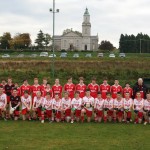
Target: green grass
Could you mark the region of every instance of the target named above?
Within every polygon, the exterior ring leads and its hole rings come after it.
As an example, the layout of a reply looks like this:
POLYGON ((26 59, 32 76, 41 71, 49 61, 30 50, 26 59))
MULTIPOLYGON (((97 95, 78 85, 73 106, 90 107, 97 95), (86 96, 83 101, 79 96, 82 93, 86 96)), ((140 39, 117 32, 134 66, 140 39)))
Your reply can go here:
POLYGON ((49 123, 42 124, 39 122, 28 122, 16 121, 18 122, 11 121, 5 122, 0 120, 0 149, 3 150, 7 149, 10 150, 68 150, 149 150, 150 144, 149 140, 150 136, 150 126, 139 125, 129 124, 131 125, 125 124, 116 124, 110 123, 106 124, 102 123, 103 124, 87 123, 81 124, 76 123, 72 124, 63 123, 59 123, 47 124, 49 123))

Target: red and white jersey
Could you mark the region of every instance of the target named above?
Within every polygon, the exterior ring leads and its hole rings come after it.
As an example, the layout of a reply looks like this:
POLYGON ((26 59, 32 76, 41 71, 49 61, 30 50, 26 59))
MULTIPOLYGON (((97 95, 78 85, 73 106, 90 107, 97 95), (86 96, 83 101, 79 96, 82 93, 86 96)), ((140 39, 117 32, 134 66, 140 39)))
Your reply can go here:
POLYGON ((52 107, 53 109, 61 111, 62 102, 61 99, 57 100, 57 102, 54 98, 53 100, 53 106, 52 107))
POLYGON ((94 84, 90 83, 88 86, 88 89, 90 89, 90 94, 93 98, 97 98, 97 94, 99 90, 99 85, 98 84, 94 84))
POLYGON ((77 84, 76 87, 76 91, 77 91, 81 94, 79 95, 81 99, 82 98, 85 96, 86 89, 86 85, 85 84, 81 85, 82 84, 77 84))
POLYGON ((47 92, 50 93, 50 97, 53 97, 53 93, 52 89, 46 89, 42 92, 42 96, 45 97, 47 92))
POLYGON ((79 99, 73 98, 71 104, 72 104, 72 108, 74 108, 78 110, 81 110, 82 103, 82 99, 80 97, 79 99))
POLYGON ((128 93, 130 94, 130 99, 132 97, 133 93, 132 87, 131 89, 130 87, 128 88, 125 87, 123 90, 123 97, 125 97, 125 93, 129 92, 128 93))
POLYGON ((123 101, 124 109, 129 109, 131 111, 133 103, 133 99, 129 98, 129 99, 124 98, 123 101))
POLYGON ((106 93, 109 92, 110 92, 110 85, 108 84, 104 85, 106 84, 101 84, 100 87, 100 91, 102 95, 102 98, 105 99, 106 99, 106 93))
POLYGON ((122 93, 122 87, 120 85, 116 86, 117 85, 112 85, 111 89, 112 97, 114 100, 117 96, 117 93, 120 92, 122 93))
POLYGON ((68 84, 68 83, 64 85, 64 91, 67 91, 69 94, 69 96, 72 100, 74 98, 75 86, 72 82, 72 84, 68 84))
POLYGON ((114 108, 123 108, 123 98, 120 100, 114 99, 114 108))
POLYGON ((34 102, 32 103, 36 104, 33 106, 35 107, 39 106, 40 107, 44 105, 44 97, 41 97, 40 99, 35 96, 33 100, 34 102))
POLYGON ((54 98, 57 93, 61 99, 62 97, 62 86, 60 85, 56 86, 58 85, 53 85, 52 88, 53 94, 53 96, 54 98))
POLYGON ((90 111, 94 110, 93 109, 92 107, 94 104, 94 99, 91 95, 90 97, 85 96, 84 98, 83 96, 83 101, 82 102, 84 106, 85 104, 86 109, 90 111), (86 107, 87 106, 89 107, 86 107))
POLYGON ((40 91, 41 91, 41 86, 39 85, 33 85, 31 86, 32 92, 32 98, 34 98, 35 97, 37 92, 40 91))
POLYGON ((66 110, 67 109, 71 109, 71 98, 65 99, 66 98, 62 98, 62 108, 66 110))
POLYGON ((41 92, 43 97, 46 97, 44 95, 45 93, 46 85, 42 84, 41 87, 41 92))
POLYGON ((96 109, 99 110, 103 110, 104 102, 105 100, 101 98, 101 99, 96 98, 95 100, 95 104, 94 104, 96 109))
POLYGON ((104 108, 112 109, 113 107, 114 101, 111 97, 111 99, 105 99, 104 104, 104 108))
POLYGON ((149 100, 144 100, 144 109, 150 111, 150 100, 148 101, 149 100))
POLYGON ((144 101, 144 99, 139 100, 135 99, 134 100, 133 104, 134 102, 134 109, 139 111, 143 111, 144 101))
POLYGON ((18 86, 17 91, 17 96, 21 96, 20 89, 18 86))
POLYGON ((23 103, 23 102, 26 103, 27 106, 30 107, 30 105, 32 102, 31 96, 29 94, 27 98, 26 99, 23 95, 21 98, 22 105, 22 109, 25 109, 26 107, 23 103))
POLYGON ((22 97, 24 95, 24 91, 28 91, 30 95, 31 91, 31 86, 29 85, 23 85, 25 84, 21 85, 20 89, 20 93, 22 97))
POLYGON ((46 109, 47 110, 52 110, 53 100, 52 98, 48 99, 44 98, 44 106, 46 109))
POLYGON ((4 107, 5 103, 7 99, 7 95, 4 93, 0 95, 0 107, 4 107))

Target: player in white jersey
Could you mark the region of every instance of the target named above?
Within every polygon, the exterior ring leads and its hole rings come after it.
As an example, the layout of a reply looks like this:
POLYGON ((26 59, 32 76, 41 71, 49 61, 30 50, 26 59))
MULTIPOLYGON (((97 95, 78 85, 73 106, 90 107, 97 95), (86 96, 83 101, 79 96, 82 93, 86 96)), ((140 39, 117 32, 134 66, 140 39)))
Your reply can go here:
POLYGON ((114 121, 115 123, 117 119, 119 123, 120 122, 121 123, 123 119, 123 100, 122 95, 119 91, 117 94, 117 98, 115 99, 114 100, 114 107, 113 105, 114 109, 113 115, 114 119, 114 121))
POLYGON ((37 90, 36 95, 33 100, 33 108, 32 106, 33 114, 33 118, 35 121, 38 117, 40 121, 41 119, 41 114, 44 101, 44 97, 41 96, 41 92, 39 90, 38 92, 37 90))
POLYGON ((84 122, 84 114, 86 113, 87 118, 87 122, 90 122, 91 120, 92 114, 94 103, 94 98, 90 95, 90 91, 89 88, 86 92, 86 96, 84 97, 83 98, 82 106, 83 106, 82 110, 81 111, 81 121, 84 122))
POLYGON ((72 99, 71 106, 72 110, 71 108, 71 123, 75 122, 74 121, 75 118, 78 123, 80 121, 81 113, 82 99, 81 97, 80 99, 80 93, 81 92, 77 91, 75 93, 75 98, 72 99))
POLYGON ((146 97, 148 98, 144 101, 144 105, 143 112, 145 121, 144 124, 145 125, 148 123, 150 123, 150 93, 147 93, 146 97))
POLYGON ((133 105, 133 109, 135 113, 135 124, 140 123, 142 123, 143 116, 143 112, 144 100, 141 96, 141 93, 139 92, 136 93, 136 98, 134 100, 133 105))
POLYGON ((43 104, 42 110, 41 114, 42 112, 41 117, 41 123, 44 123, 45 119, 45 115, 46 117, 49 121, 50 123, 52 119, 52 110, 53 100, 51 96, 51 93, 50 92, 46 92, 46 96, 45 96, 43 104))
POLYGON ((30 121, 31 119, 31 113, 32 99, 30 95, 29 96, 29 91, 24 91, 24 95, 21 97, 22 111, 22 119, 25 120, 26 120, 27 116, 30 121))
POLYGON ((67 91, 64 93, 64 97, 62 99, 62 109, 61 113, 62 111, 61 118, 62 116, 62 121, 66 120, 66 122, 70 122, 71 120, 71 97, 70 99, 69 94, 67 91))
POLYGON ((62 101, 57 93, 56 95, 55 93, 55 96, 53 100, 52 113, 52 121, 56 120, 54 121, 59 122, 61 121, 61 115, 62 105, 62 101))
POLYGON ((99 91, 97 94, 97 98, 95 98, 94 106, 95 118, 95 122, 101 122, 103 117, 103 113, 104 101, 106 100, 102 99, 101 94, 99 91))
POLYGON ((131 120, 132 112, 131 114, 132 110, 133 100, 134 99, 130 98, 130 94, 131 93, 127 92, 125 93, 124 94, 125 98, 123 100, 124 116, 124 120, 126 124, 126 121, 128 124, 131 120))
POLYGON ((112 94, 108 92, 106 95, 106 98, 104 102, 104 123, 108 122, 107 121, 107 119, 110 123, 112 121, 113 115, 113 105, 114 101, 111 95, 112 94))
POLYGON ((6 119, 6 111, 7 101, 7 97, 5 93, 4 94, 3 86, 0 86, 0 112, 2 113, 2 117, 3 117, 5 121, 6 119))

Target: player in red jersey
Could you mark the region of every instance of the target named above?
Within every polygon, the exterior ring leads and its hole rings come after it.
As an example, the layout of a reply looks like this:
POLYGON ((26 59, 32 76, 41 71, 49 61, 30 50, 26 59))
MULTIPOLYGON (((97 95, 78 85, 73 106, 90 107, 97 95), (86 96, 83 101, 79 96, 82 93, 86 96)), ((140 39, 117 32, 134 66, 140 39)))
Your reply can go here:
POLYGON ((46 85, 46 87, 43 92, 42 95, 44 98, 46 95, 46 93, 50 93, 50 97, 53 97, 53 92, 51 88, 49 81, 46 85))
POLYGON ((25 91, 28 91, 29 94, 31 94, 31 87, 28 83, 27 79, 26 79, 22 82, 24 83, 20 86, 20 90, 21 96, 23 96, 25 91))
POLYGON ((92 81, 88 86, 88 89, 90 89, 90 93, 93 98, 96 98, 97 96, 97 94, 99 90, 99 86, 96 82, 96 78, 94 77, 93 76, 92 81))
POLYGON ((108 92, 106 95, 106 98, 104 102, 104 123, 106 123, 108 119, 109 123, 110 122, 112 121, 113 115, 113 105, 114 101, 112 97, 111 98, 111 93, 108 92))
POLYGON ((143 116, 143 112, 144 100, 141 96, 141 95, 140 91, 136 93, 136 98, 134 100, 133 105, 133 109, 135 113, 135 123, 134 121, 135 124, 140 123, 142 123, 143 116))
POLYGON ((122 93, 122 88, 119 84, 119 81, 117 79, 114 81, 114 85, 111 86, 111 89, 112 97, 114 100, 117 96, 118 91, 119 92, 122 93))
POLYGON ((129 83, 126 83, 125 89, 124 87, 123 90, 123 96, 125 99, 125 93, 129 92, 128 93, 130 94, 130 98, 132 98, 133 94, 133 89, 131 88, 129 83))
POLYGON ((104 83, 100 85, 100 91, 102 95, 102 98, 105 99, 106 99, 106 93, 109 92, 110 92, 110 86, 107 82, 107 81, 106 77, 103 82, 104 83))
POLYGON ((69 94, 69 96, 72 100, 74 98, 75 88, 75 86, 72 82, 72 77, 68 77, 67 80, 68 81, 64 86, 64 91, 67 91, 69 94))
POLYGON ((41 88, 42 96, 45 97, 45 90, 47 86, 47 81, 48 83, 47 78, 43 78, 43 82, 41 86, 41 88))
POLYGON ((62 86, 60 84, 59 79, 55 79, 55 83, 52 87, 53 95, 53 99, 57 93, 58 96, 59 95, 60 98, 62 98, 62 86))
POLYGON ((79 95, 81 99, 82 98, 85 96, 86 89, 86 85, 84 83, 84 79, 85 78, 81 77, 79 79, 79 84, 76 85, 76 91, 77 91, 81 94, 79 95))
POLYGON ((0 84, 1 87, 2 85, 4 90, 5 88, 5 86, 7 83, 5 79, 3 79, 0 84))

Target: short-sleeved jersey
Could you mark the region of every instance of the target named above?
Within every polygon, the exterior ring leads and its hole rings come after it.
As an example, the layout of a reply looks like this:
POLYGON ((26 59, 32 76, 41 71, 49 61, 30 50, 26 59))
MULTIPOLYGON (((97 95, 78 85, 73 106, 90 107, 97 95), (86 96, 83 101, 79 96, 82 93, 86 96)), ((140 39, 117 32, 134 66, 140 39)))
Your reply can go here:
POLYGON ((50 93, 50 97, 53 97, 53 93, 52 89, 46 89, 42 92, 42 96, 45 97, 47 92, 50 93))
POLYGON ((144 100, 144 109, 150 111, 150 100, 149 102, 146 98, 146 100, 144 100))
POLYGON ((35 107, 37 108, 38 107, 36 106, 41 107, 44 105, 44 97, 37 98, 37 96, 35 96, 33 100, 34 106, 35 107))
POLYGON ((77 90, 80 94, 79 97, 82 98, 85 96, 86 89, 86 85, 85 84, 81 85, 82 84, 77 84, 76 87, 76 92, 77 90))
POLYGON ((21 85, 20 89, 20 93, 22 97, 23 96, 25 91, 26 91, 30 92, 28 93, 31 94, 31 86, 29 85, 23 85, 25 84, 21 85))
POLYGON ((5 92, 7 96, 11 96, 12 92, 13 87, 14 89, 14 84, 8 85, 10 84, 6 84, 5 87, 5 92))
POLYGON ((67 109, 67 108, 71 109, 71 98, 68 98, 67 100, 64 98, 62 98, 62 107, 63 109, 67 109))
POLYGON ((101 99, 96 98, 95 101, 95 108, 98 110, 103 110, 104 102, 105 100, 101 98, 101 99))
POLYGON ((31 86, 32 92, 32 98, 34 98, 35 97, 37 92, 40 91, 41 91, 41 86, 39 85, 33 85, 31 86))
POLYGON ((101 84, 100 87, 100 91, 103 99, 106 99, 106 93, 109 92, 110 92, 110 85, 109 84, 105 85, 106 84, 101 84))
POLYGON ((7 97, 5 93, 4 93, 0 95, 0 107, 4 107, 5 103, 7 99, 7 97))
POLYGON ((88 86, 88 89, 90 89, 90 95, 94 98, 98 97, 97 96, 97 94, 99 90, 99 85, 98 84, 94 84, 94 86, 91 82, 88 86))
POLYGON ((111 88, 112 97, 114 100, 117 96, 117 93, 120 92, 122 93, 122 87, 120 85, 116 86, 117 85, 112 85, 111 88))
POLYGON ((131 112, 132 104, 133 106, 133 101, 130 97, 129 99, 124 98, 123 101, 124 109, 129 109, 131 112))
POLYGON ((62 102, 61 99, 57 100, 53 99, 53 109, 60 111, 61 111, 62 102))
POLYGON ((132 87, 131 89, 130 87, 128 88, 125 87, 123 90, 123 96, 125 99, 125 93, 129 92, 128 93, 130 94, 130 99, 132 97, 133 93, 132 87))
POLYGON ((111 99, 105 99, 104 104, 104 108, 108 108, 109 109, 113 108, 113 105, 114 101, 111 97, 111 99))
POLYGON ((84 96, 86 97, 83 97, 83 101, 82 102, 86 109, 90 111, 94 110, 93 109, 93 107, 92 107, 94 104, 94 99, 91 95, 91 97, 84 96), (88 107, 87 108, 87 106, 88 106, 88 107))
POLYGON ((121 108, 119 107, 123 108, 123 98, 120 100, 114 99, 114 108, 121 108))
POLYGON ((57 93, 59 96, 59 98, 62 98, 62 86, 60 85, 56 86, 58 85, 53 85, 52 87, 53 95, 53 99, 57 93))
POLYGON ((30 105, 32 102, 31 96, 29 94, 27 98, 26 99, 23 95, 21 98, 22 105, 22 109, 25 109, 26 107, 23 103, 23 102, 26 103, 27 106, 30 107, 30 105))
MULTIPOLYGON (((15 96, 11 95, 10 98, 11 105, 12 107, 16 107, 17 106, 20 101, 21 103, 21 99, 20 96, 15 96)), ((19 111, 19 107, 18 106, 16 110, 19 111)))
POLYGON ((82 103, 82 99, 80 97, 79 99, 73 98, 71 104, 72 104, 72 108, 74 108, 78 110, 81 110, 82 103))
POLYGON ((52 110, 53 100, 52 98, 48 100, 49 99, 44 98, 44 106, 46 109, 47 110, 52 110))
POLYGON ((43 97, 44 97, 46 86, 47 85, 42 84, 41 87, 41 92, 43 97))
POLYGON ((133 104, 134 102, 134 109, 139 111, 143 111, 144 99, 139 100, 135 99, 134 100, 133 104))
POLYGON ((69 94, 69 96, 72 100, 74 97, 75 90, 75 86, 72 82, 72 84, 68 84, 68 83, 64 85, 64 91, 67 91, 69 94))

